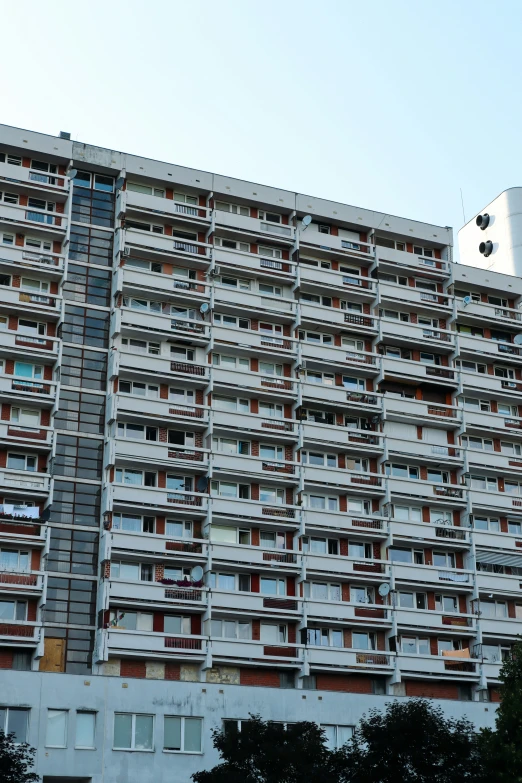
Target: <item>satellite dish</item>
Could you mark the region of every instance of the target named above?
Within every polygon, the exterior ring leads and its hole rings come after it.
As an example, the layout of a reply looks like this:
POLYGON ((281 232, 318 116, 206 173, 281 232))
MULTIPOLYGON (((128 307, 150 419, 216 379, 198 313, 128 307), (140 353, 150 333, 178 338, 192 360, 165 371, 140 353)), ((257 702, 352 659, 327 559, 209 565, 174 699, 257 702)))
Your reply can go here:
POLYGON ((378 591, 379 595, 382 597, 386 597, 390 592, 390 586, 384 583, 379 586, 378 591))
POLYGON ((465 307, 471 303, 472 301, 472 300, 471 296, 468 295, 463 298, 462 303, 463 307, 465 307))
POLYGON ((77 169, 74 168, 69 170, 68 176, 72 179, 73 179, 77 176, 78 172, 77 169))
POLYGON ((309 226, 311 224, 312 220, 312 216, 310 215, 305 215, 302 219, 302 224, 305 228, 309 226))
POLYGON ((207 484, 208 480, 206 476, 199 476, 196 481, 196 488, 198 492, 206 492, 207 490, 207 484))
POLYGON ((115 185, 115 190, 121 190, 123 187, 125 183, 125 179, 124 177, 120 177, 116 180, 115 185))
POLYGON ((522 334, 516 334, 514 338, 514 343, 518 345, 522 345, 522 334))
POLYGON ((207 303, 202 303, 199 309, 199 310, 202 315, 206 314, 209 310, 209 304, 207 303))
POLYGON ((203 569, 200 565, 197 565, 192 568, 190 573, 192 581, 196 582, 201 580, 202 579, 204 574, 203 569))

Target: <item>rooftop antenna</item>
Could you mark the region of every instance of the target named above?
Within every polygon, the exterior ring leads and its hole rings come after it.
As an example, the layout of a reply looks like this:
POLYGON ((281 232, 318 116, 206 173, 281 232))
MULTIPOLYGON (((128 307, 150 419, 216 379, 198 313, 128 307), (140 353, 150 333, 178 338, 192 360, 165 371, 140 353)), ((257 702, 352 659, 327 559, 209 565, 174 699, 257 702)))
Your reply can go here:
POLYGON ((464 206, 463 195, 462 188, 460 188, 461 203, 462 207, 463 217, 464 223, 465 225, 466 221, 464 206))

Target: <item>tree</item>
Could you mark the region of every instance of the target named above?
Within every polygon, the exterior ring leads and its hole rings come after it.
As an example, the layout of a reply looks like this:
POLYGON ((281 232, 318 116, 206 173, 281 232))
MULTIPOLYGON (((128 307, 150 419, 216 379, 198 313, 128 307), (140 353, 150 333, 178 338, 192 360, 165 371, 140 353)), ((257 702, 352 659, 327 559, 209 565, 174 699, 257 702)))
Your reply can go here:
POLYGON ((342 770, 341 779, 344 783, 421 783, 462 783, 466 781, 483 781, 481 752, 478 734, 474 732, 473 724, 466 719, 446 718, 442 710, 424 699, 411 699, 405 702, 392 702, 387 704, 384 713, 372 708, 367 716, 363 716, 350 742, 336 754, 336 765, 342 770))
POLYGON ((210 770, 196 773, 192 776, 194 783, 326 783, 339 783, 340 778, 335 766, 336 754, 329 751, 325 744, 324 732, 317 724, 310 722, 300 722, 288 725, 262 720, 259 716, 251 715, 249 720, 242 723, 240 732, 234 727, 222 731, 216 730, 212 731, 214 747, 219 751, 222 763, 210 770))
POLYGON ((15 734, 6 734, 0 730, 0 779, 1 783, 36 783, 39 779, 39 775, 28 770, 33 767, 33 758, 36 751, 26 743, 15 744, 15 734))
POLYGON ((522 783, 522 641, 518 641, 513 647, 511 654, 503 663, 500 671, 499 678, 502 684, 500 690, 501 701, 496 714, 496 731, 484 730, 481 735, 486 766, 488 773, 488 780, 492 783, 522 783))

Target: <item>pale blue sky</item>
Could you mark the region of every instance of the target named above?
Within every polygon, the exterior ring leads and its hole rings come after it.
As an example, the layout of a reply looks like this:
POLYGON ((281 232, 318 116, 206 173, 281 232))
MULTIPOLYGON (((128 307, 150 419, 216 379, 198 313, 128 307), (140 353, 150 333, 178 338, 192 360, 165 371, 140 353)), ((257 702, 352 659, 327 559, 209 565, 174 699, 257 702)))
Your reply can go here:
POLYGON ((507 186, 522 185, 521 160, 522 0, 320 0, 141 0, 21 0, 17 3, 2 0, 2 122, 55 135, 65 129, 79 140, 410 217, 459 228, 462 224, 461 187, 468 219, 507 186))

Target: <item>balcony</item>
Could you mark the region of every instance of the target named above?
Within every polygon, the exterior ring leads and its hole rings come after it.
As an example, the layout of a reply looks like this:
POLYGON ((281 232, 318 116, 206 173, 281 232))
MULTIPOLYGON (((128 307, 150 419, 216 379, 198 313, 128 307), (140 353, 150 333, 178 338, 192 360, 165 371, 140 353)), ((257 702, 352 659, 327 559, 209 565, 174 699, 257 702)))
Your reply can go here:
POLYGON ((292 666, 295 668, 300 661, 300 647, 296 644, 284 644, 270 645, 263 641, 245 640, 229 640, 212 637, 209 644, 212 654, 213 660, 217 662, 236 664, 241 663, 248 664, 255 660, 256 665, 273 665, 277 662, 278 667, 292 666))
POLYGON ((386 380, 396 380, 401 377, 407 380, 414 380, 418 384, 425 383, 441 385, 445 387, 451 386, 456 388, 458 385, 458 371, 441 366, 430 364, 425 364, 419 361, 407 360, 384 355, 382 359, 383 373, 386 380))
POLYGON ((520 323, 522 320, 522 313, 517 309, 501 307, 487 303, 471 301, 463 309, 461 303, 459 308, 460 312, 458 316, 464 320, 473 320, 482 326, 484 322, 497 324, 506 327, 520 328, 520 323))
POLYGON ((218 351, 221 349, 226 350, 233 346, 232 352, 236 353, 236 348, 248 350, 249 356, 257 355, 265 359, 267 355, 276 355, 283 360, 291 361, 295 358, 297 350, 297 340, 290 337, 276 336, 255 330, 238 329, 213 325, 214 350, 218 351))
POLYGON ((306 646, 305 659, 309 665, 311 672, 325 668, 331 671, 340 671, 348 669, 357 671, 372 672, 383 674, 392 674, 395 657, 388 652, 367 651, 345 648, 306 646))
POLYGON ((425 401, 400 397, 387 393, 383 398, 384 420, 400 421, 424 424, 428 426, 435 426, 439 428, 450 429, 457 428, 462 420, 462 410, 456 407, 438 403, 432 403, 425 401))
POLYGON ((35 447, 39 449, 44 447, 49 449, 52 444, 53 428, 49 427, 32 428, 30 427, 18 426, 16 423, 0 422, 0 440, 10 445, 15 444, 30 448, 35 447))
POLYGON ((16 547, 40 550, 45 547, 47 539, 47 527, 45 523, 40 522, 38 518, 33 521, 27 518, 10 515, 5 513, 0 516, 0 547, 7 543, 10 547, 16 547))
POLYGON ((312 490, 312 485, 319 486, 341 488, 351 494, 362 492, 365 496, 384 495, 385 491, 385 477, 381 474, 329 467, 314 466, 306 464, 301 467, 306 490, 312 490))
POLYGON ((466 501, 466 487, 442 483, 435 483, 423 480, 412 480, 395 476, 388 476, 388 484, 390 491, 393 496, 423 499, 430 501, 436 500, 441 503, 448 504, 457 507, 462 507, 466 501))
POLYGON ((243 616, 260 616, 272 618, 276 617, 286 619, 299 618, 301 611, 301 599, 293 596, 270 596, 259 593, 249 592, 226 591, 212 588, 211 593, 212 609, 213 615, 221 613, 232 614, 243 616))
POLYGON ((346 372, 350 369, 356 370, 359 376, 375 376, 379 371, 381 359, 380 354, 364 351, 358 351, 340 347, 327 346, 322 344, 315 344, 307 342, 301 342, 301 354, 308 367, 321 367, 325 364, 342 372, 346 372))
POLYGON ((438 546, 443 548, 449 546, 453 549, 468 549, 470 542, 470 529, 451 525, 433 523, 406 521, 401 521, 394 519, 390 519, 390 531, 392 534, 394 543, 400 540, 429 542, 436 547, 438 546))
POLYGON ((129 350, 124 346, 117 352, 113 352, 109 358, 109 377, 113 378, 119 374, 128 371, 131 376, 138 376, 142 381, 144 376, 149 376, 157 382, 162 378, 172 383, 175 376, 190 388, 190 384, 207 385, 209 369, 207 365, 201 365, 191 362, 172 361, 171 356, 161 356, 136 353, 134 349, 129 350))
POLYGON ((212 496, 211 500, 213 515, 232 520, 250 520, 254 519, 283 526, 288 525, 295 527, 298 522, 298 514, 301 508, 295 505, 266 503, 259 501, 212 496))
POLYGON ((137 255, 141 257, 150 257, 157 260, 165 260, 169 257, 175 256, 184 259, 207 264, 210 260, 210 244, 193 240, 180 240, 175 237, 127 227, 116 232, 115 251, 124 251, 125 255, 137 255), (135 249, 138 253, 132 253, 135 249))
POLYGON ((111 510, 115 506, 129 509, 134 508, 143 512, 149 511, 154 514, 161 512, 171 515, 180 512, 188 517, 199 516, 206 514, 208 502, 208 496, 196 493, 169 490, 160 488, 119 484, 114 483, 107 485, 104 510, 111 510))
MULTIPOLYGON (((477 571, 476 576, 476 584, 479 594, 486 598, 491 594, 494 594, 496 598, 504 597, 505 598, 512 598, 516 600, 520 600, 520 585, 522 582, 521 576, 483 571, 477 571)), ((477 553, 476 560, 480 563, 480 553, 477 553)), ((518 618, 518 625, 520 629, 520 618, 518 618)))
POLYGON ((163 609, 167 611, 184 611, 201 613, 207 609, 207 590, 200 588, 185 588, 167 585, 160 582, 133 582, 120 579, 113 579, 111 576, 109 584, 109 601, 112 606, 155 609, 163 609))
POLYGON ((208 283, 177 276, 175 269, 172 275, 164 273, 157 273, 133 267, 127 264, 117 268, 113 277, 113 293, 120 292, 127 294, 138 294, 141 298, 145 293, 155 298, 160 295, 162 300, 171 302, 188 300, 192 303, 208 301, 210 294, 210 287, 208 283))
POLYGON ((174 336, 190 337, 191 343, 204 345, 210 338, 210 326, 202 320, 193 320, 178 318, 171 315, 152 314, 148 312, 142 312, 123 306, 117 313, 114 323, 114 331, 119 332, 118 323, 121 317, 121 329, 125 334, 130 333, 132 337, 131 329, 142 338, 157 339, 174 336))
POLYGON ((17 376, 11 376, 5 375, 0 377, 0 397, 12 401, 17 400, 30 402, 39 401, 52 402, 56 395, 56 383, 52 381, 36 381, 17 376))
POLYGON ((297 382, 289 378, 274 375, 266 376, 256 372, 251 372, 232 369, 223 369, 218 366, 214 366, 212 371, 215 387, 219 387, 219 391, 226 389, 233 391, 247 389, 263 393, 263 396, 275 396, 288 399, 289 401, 296 398, 297 394, 297 382))
POLYGON ((446 294, 441 294, 428 291, 408 285, 403 285, 392 283, 385 281, 379 281, 379 288, 382 304, 389 303, 413 307, 416 312, 424 311, 429 312, 435 309, 439 315, 442 309, 445 311, 445 315, 450 316, 452 309, 453 297, 446 294))
POLYGON ((24 357, 38 359, 50 358, 56 360, 58 354, 59 340, 55 338, 47 337, 38 337, 18 331, 4 331, 1 336, 2 350, 6 352, 15 353, 17 359, 23 351, 24 357))
POLYGON ((506 514, 513 513, 522 514, 522 497, 510 493, 494 491, 483 490, 476 488, 471 488, 471 497, 474 514, 480 509, 490 511, 497 515, 503 512, 506 514))
POLYGON ((357 537, 362 537, 367 540, 379 540, 385 538, 388 534, 388 520, 378 514, 370 516, 362 514, 358 516, 348 512, 335 512, 324 510, 309 509, 303 508, 302 515, 307 535, 313 531, 320 531, 324 533, 335 532, 357 537))
MULTIPOLYGON (((234 237, 237 233, 245 234, 261 240, 266 239, 272 244, 280 244, 290 246, 293 244, 295 236, 295 228, 290 225, 285 225, 268 221, 264 221, 257 218, 235 214, 222 210, 216 209, 214 213, 215 223, 218 228, 223 228, 226 230, 218 232, 221 234, 229 234, 234 237)), ((247 236, 245 241, 249 241, 247 236)))
POLYGON ((386 440, 390 459, 398 457, 424 463, 429 462, 439 462, 443 461, 446 467, 453 466, 457 467, 463 464, 464 454, 462 449, 451 445, 447 446, 435 444, 427 443, 421 440, 409 440, 388 436, 386 440))
POLYGON ((190 424, 191 428, 201 428, 208 424, 209 410, 207 406, 185 405, 179 405, 174 401, 155 399, 145 397, 123 394, 112 394, 108 396, 106 411, 106 417, 108 422, 120 418, 129 419, 133 421, 156 423, 172 424, 176 422, 190 424))
POLYGON ((9 571, 2 568, 0 571, 0 596, 4 597, 8 594, 12 596, 21 598, 35 596, 39 596, 43 593, 45 575, 43 572, 35 571, 9 571))
POLYGON ((304 446, 315 445, 323 447, 335 445, 334 447, 345 446, 350 454, 376 455, 382 453, 384 448, 384 437, 382 433, 365 430, 353 429, 345 427, 325 424, 301 419, 300 424, 302 430, 304 446))
POLYGON ((65 256, 61 254, 52 253, 48 251, 31 250, 30 248, 23 248, 16 246, 2 246, 0 250, 0 260, 2 265, 6 265, 15 269, 21 267, 28 270, 42 272, 47 276, 54 278, 63 274, 65 256))
MULTIPOLYGON (((522 354, 519 346, 509 343, 463 334, 459 334, 458 341, 460 355, 468 355, 472 356, 474 360, 479 360, 481 356, 486 360, 519 364, 522 360, 522 354)), ((521 328, 520 322, 517 322, 517 327, 521 328)))
POLYGON ((67 229, 68 218, 66 214, 60 213, 50 212, 38 209, 17 205, 13 205, 2 202, 0 209, 0 223, 7 223, 13 229, 19 230, 25 228, 36 228, 44 231, 53 234, 58 241, 61 241, 67 229))
POLYGON ((305 615, 308 621, 317 622, 327 622, 342 623, 348 625, 365 625, 381 628, 391 627, 391 607, 374 604, 364 604, 345 601, 330 601, 308 598, 304 602, 305 615))
POLYGON ((445 613, 435 610, 426 610, 399 608, 396 611, 396 620, 400 630, 406 635, 411 632, 420 633, 437 631, 446 634, 454 634, 460 637, 472 636, 476 635, 477 616, 469 613, 445 613))
POLYGON ((290 323, 295 319, 297 304, 296 300, 285 297, 258 293, 254 291, 238 290, 216 282, 214 286, 214 300, 216 304, 225 304, 226 308, 243 313, 246 309, 251 315, 255 314, 268 320, 274 315, 280 320, 290 323))
POLYGON ((305 406, 316 403, 319 400, 322 405, 336 405, 344 407, 350 407, 364 411, 370 411, 374 414, 381 409, 381 395, 372 392, 358 391, 354 391, 343 385, 335 386, 322 383, 317 383, 307 380, 306 376, 303 372, 301 383, 303 402, 305 406))
POLYGON ((425 326, 382 317, 381 324, 383 338, 387 343, 417 347, 428 349, 435 348, 437 352, 444 352, 448 353, 453 351, 455 343, 455 333, 448 330, 425 326))
POLYGON ((502 378, 487 374, 468 372, 462 369, 461 376, 463 389, 465 394, 469 390, 482 393, 485 397, 500 400, 505 399, 514 404, 520 396, 520 392, 522 389, 522 385, 514 381, 508 381, 502 378))
POLYGON ((299 467, 299 463, 292 461, 269 459, 247 455, 237 455, 214 451, 212 455, 213 473, 230 474, 235 477, 244 476, 251 477, 255 480, 282 482, 286 484, 296 484, 299 467))
POLYGON ((364 582, 369 581, 381 581, 388 578, 390 574, 390 564, 386 561, 366 558, 357 558, 339 555, 321 554, 308 552, 305 557, 306 574, 308 579, 314 578, 328 574, 330 578, 345 578, 350 577, 364 582))
POLYGON ((424 257, 406 251, 402 251, 377 245, 376 248, 376 254, 379 264, 384 264, 403 269, 408 272, 421 271, 425 274, 429 272, 429 276, 435 280, 442 280, 447 279, 450 275, 450 266, 447 261, 424 257))
POLYGON ((270 571, 284 572, 294 574, 300 570, 302 562, 302 552, 286 549, 262 548, 261 546, 239 545, 212 541, 211 546, 213 567, 217 567, 218 563, 226 564, 228 568, 238 565, 242 567, 253 567, 270 571))
POLYGON ((269 276, 284 283, 292 283, 295 279, 295 263, 287 260, 269 258, 258 254, 233 250, 227 250, 223 248, 216 247, 213 254, 217 268, 221 274, 235 273, 239 274, 246 270, 260 274, 264 277, 269 276))
POLYGON ((114 559, 116 553, 134 558, 138 555, 143 556, 148 560, 158 561, 163 564, 171 560, 189 563, 199 563, 206 561, 209 544, 206 540, 194 539, 175 539, 171 536, 165 535, 126 531, 116 528, 114 519, 110 532, 106 531, 102 535, 103 559, 114 559))
POLYGON ((489 433, 496 434, 505 435, 516 438, 522 436, 522 417, 507 417, 503 415, 479 410, 475 411, 465 409, 461 414, 464 418, 466 432, 475 432, 480 435, 484 435, 489 433))
POLYGON ((315 230, 313 223, 305 233, 301 232, 300 239, 300 252, 304 255, 310 255, 317 258, 335 259, 347 261, 350 259, 358 259, 367 263, 372 261, 375 257, 375 246, 358 240, 340 236, 335 236, 331 234, 324 234, 315 230))
POLYGON ((0 486, 8 490, 19 489, 23 490, 25 494, 31 497, 48 495, 50 478, 49 474, 29 471, 21 471, 6 469, 0 470, 0 486))
POLYGON ((37 314, 59 316, 61 305, 61 297, 55 295, 51 296, 26 291, 20 288, 6 287, 2 286, 0 289, 0 304, 25 317, 29 315, 33 317, 37 314))
POLYGON ((423 584, 436 587, 441 590, 444 589, 463 591, 470 591, 473 586, 473 572, 465 569, 449 568, 445 568, 429 565, 421 565, 413 563, 392 562, 392 566, 395 582, 402 586, 423 584))
POLYGON ((208 468, 209 456, 207 449, 185 447, 172 444, 139 440, 128 438, 113 437, 110 442, 111 446, 108 456, 109 464, 128 464, 139 463, 147 470, 147 466, 164 467, 168 469, 173 469, 206 472, 208 468))
POLYGON ((260 414, 256 414, 227 411, 221 411, 213 408, 212 415, 215 429, 223 430, 229 432, 253 434, 278 442, 295 443, 297 439, 297 423, 293 419, 277 418, 267 418, 260 414))
POLYGON ((350 332, 359 333, 373 336, 378 334, 377 319, 370 315, 361 314, 334 307, 327 307, 301 299, 300 303, 301 317, 303 326, 311 325, 312 327, 331 329, 332 326, 340 328, 349 328, 350 332))
POLYGON ((522 457, 518 457, 493 451, 486 451, 468 448, 465 451, 467 459, 468 470, 473 472, 475 469, 481 471, 487 469, 489 473, 491 470, 502 473, 511 474, 510 478, 516 478, 522 475, 522 457))
POLYGON ((26 648, 30 649, 38 647, 42 640, 43 636, 43 625, 39 622, 8 621, 0 623, 0 646, 5 647, 26 648))
POLYGON ((491 618, 481 615, 480 622, 483 637, 490 638, 500 639, 507 642, 517 642, 520 636, 521 617, 509 618, 491 618))
POLYGON ((300 285, 307 290, 322 292, 326 289, 331 292, 335 290, 341 298, 348 294, 351 300, 364 301, 373 301, 376 295, 376 281, 371 278, 351 272, 347 273, 319 268, 305 263, 301 260, 298 269, 300 285))
POLYGON ((407 676, 408 673, 425 679, 428 672, 430 676, 444 676, 444 678, 449 678, 453 677, 460 682, 467 680, 473 682, 477 681, 479 676, 478 668, 479 660, 464 656, 464 650, 462 658, 452 657, 451 658, 433 655, 419 655, 409 654, 401 652, 397 654, 397 664, 403 676, 407 676))
POLYGON ((120 218, 128 211, 140 213, 143 219, 147 214, 151 220, 158 215, 172 219, 180 219, 185 223, 201 226, 205 229, 210 225, 211 211, 207 206, 194 206, 171 199, 140 193, 128 189, 118 191, 116 202, 116 213, 120 218))
POLYGON ((70 181, 68 177, 61 175, 48 174, 37 169, 33 169, 29 167, 12 165, 7 163, 0 163, 0 179, 33 187, 39 190, 43 190, 47 194, 67 196, 70 181))
POLYGON ((132 631, 114 627, 105 631, 106 639, 105 644, 106 650, 104 658, 106 661, 110 657, 132 657, 143 656, 148 658, 171 659, 175 657, 182 660, 195 662, 204 660, 207 648, 207 637, 196 635, 170 635, 158 632, 132 631))

